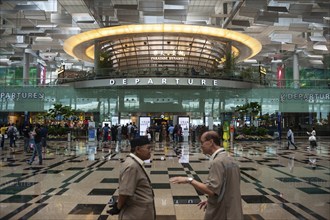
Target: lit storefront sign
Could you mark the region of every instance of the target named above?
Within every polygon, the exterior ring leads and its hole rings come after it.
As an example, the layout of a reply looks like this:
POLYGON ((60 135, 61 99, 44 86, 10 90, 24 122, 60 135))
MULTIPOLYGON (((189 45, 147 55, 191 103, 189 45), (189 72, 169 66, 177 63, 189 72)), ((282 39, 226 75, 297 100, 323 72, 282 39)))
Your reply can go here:
POLYGON ((164 51, 154 51, 153 55, 155 56, 150 58, 152 59, 150 60, 157 61, 168 60, 183 61, 184 59, 185 53, 182 51, 173 51, 170 53, 164 53, 164 51))

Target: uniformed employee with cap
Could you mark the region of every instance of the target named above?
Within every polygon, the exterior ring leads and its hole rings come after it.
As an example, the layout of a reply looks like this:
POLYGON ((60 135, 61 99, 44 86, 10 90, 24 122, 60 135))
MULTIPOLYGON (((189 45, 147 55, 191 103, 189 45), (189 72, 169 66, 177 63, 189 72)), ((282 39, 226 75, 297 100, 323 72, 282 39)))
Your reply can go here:
POLYGON ((118 200, 112 205, 112 209, 108 210, 107 212, 112 215, 119 214, 119 219, 154 220, 156 216, 154 200, 154 193, 151 184, 150 180, 144 167, 144 160, 150 159, 151 155, 151 145, 149 141, 146 137, 139 137, 131 140, 131 153, 127 157, 124 163, 123 163, 119 178, 119 193, 118 200))

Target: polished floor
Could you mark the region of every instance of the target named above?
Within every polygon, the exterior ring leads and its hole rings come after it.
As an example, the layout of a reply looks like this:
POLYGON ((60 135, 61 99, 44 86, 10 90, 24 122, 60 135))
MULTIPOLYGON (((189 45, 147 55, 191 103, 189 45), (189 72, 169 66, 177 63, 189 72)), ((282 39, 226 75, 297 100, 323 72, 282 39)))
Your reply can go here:
MULTIPOLYGON (((1 150, 0 175, 0 219, 82 219, 117 219, 117 216, 109 216, 106 212, 110 200, 117 195, 119 169, 129 150, 123 142, 120 147, 114 144, 101 147, 94 143, 83 141, 72 142, 48 141, 49 146, 44 156, 43 166, 36 161, 31 166, 25 162, 32 154, 22 151, 22 142, 18 141, 14 154, 8 149, 1 150)), ((330 140, 321 140, 316 150, 308 151, 308 140, 302 139, 297 141, 298 150, 285 150, 286 143, 277 141, 261 142, 250 141, 234 143, 231 153, 239 163, 241 170, 241 186, 243 210, 245 219, 330 219, 330 140)), ((151 160, 145 166, 150 175, 155 194, 157 219, 164 220, 192 220, 203 219, 204 212, 197 207, 198 202, 207 198, 189 185, 174 185, 169 183, 169 178, 176 175, 191 176, 198 180, 204 181, 208 174, 209 159, 201 153, 198 144, 181 143, 175 146, 165 142, 155 144, 151 160)))

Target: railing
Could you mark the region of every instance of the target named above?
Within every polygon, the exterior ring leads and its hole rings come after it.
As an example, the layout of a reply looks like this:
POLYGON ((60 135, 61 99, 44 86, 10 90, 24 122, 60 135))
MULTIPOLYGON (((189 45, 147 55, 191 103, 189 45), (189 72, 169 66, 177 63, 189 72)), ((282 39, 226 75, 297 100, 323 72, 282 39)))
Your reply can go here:
POLYGON ((178 77, 201 78, 208 78, 224 80, 228 80, 250 82, 259 84, 265 87, 282 88, 315 88, 326 89, 330 88, 330 79, 304 80, 270 80, 266 78, 260 78, 259 72, 254 72, 245 77, 243 73, 237 72, 213 71, 215 72, 197 71, 192 71, 186 68, 177 68, 173 69, 169 68, 148 68, 123 71, 118 71, 117 69, 109 68, 104 68, 95 73, 96 72, 76 71, 66 71, 58 75, 58 78, 53 79, 49 78, 46 79, 46 83, 41 83, 40 79, 27 80, 20 78, 0 78, 0 86, 56 86, 71 82, 78 81, 114 78, 146 77, 178 77))

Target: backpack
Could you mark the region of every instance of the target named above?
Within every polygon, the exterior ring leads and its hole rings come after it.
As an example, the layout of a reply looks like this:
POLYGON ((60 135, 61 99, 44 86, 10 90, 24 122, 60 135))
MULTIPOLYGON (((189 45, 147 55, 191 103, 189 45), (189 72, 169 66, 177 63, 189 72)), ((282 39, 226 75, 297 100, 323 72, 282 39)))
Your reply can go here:
POLYGON ((11 127, 10 130, 9 128, 7 132, 8 136, 15 136, 17 132, 17 129, 15 127, 11 127))

